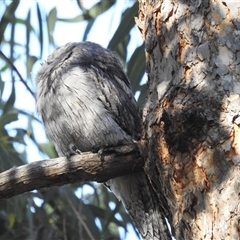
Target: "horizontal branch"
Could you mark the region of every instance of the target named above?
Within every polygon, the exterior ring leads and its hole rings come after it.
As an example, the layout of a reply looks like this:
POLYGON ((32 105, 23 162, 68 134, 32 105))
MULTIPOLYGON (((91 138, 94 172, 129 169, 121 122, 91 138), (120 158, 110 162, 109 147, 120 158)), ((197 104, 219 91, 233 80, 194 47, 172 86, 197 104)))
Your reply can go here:
POLYGON ((139 172, 143 170, 144 161, 140 154, 140 152, 137 144, 132 144, 105 149, 100 156, 97 153, 87 152, 72 156, 68 159, 64 157, 47 160, 38 161, 17 167, 12 168, 0 174, 0 201, 35 189, 41 189, 41 188, 71 183, 92 181, 103 182, 113 178, 121 176, 135 172, 139 172))

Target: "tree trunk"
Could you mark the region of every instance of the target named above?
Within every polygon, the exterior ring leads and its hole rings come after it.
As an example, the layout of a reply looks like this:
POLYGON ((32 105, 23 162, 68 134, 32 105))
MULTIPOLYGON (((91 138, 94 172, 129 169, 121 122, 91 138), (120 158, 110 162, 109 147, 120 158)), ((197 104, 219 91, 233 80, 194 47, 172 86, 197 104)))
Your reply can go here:
POLYGON ((240 173, 239 169, 240 159, 240 61, 240 2, 216 1, 201 1, 139 0, 139 17, 136 21, 145 42, 148 79, 148 96, 143 111, 143 138, 146 142, 148 149, 148 154, 145 166, 146 173, 159 197, 160 204, 166 200, 169 214, 168 219, 172 227, 173 235, 178 239, 239 239, 240 231, 240 209, 239 205, 240 193, 240 173))

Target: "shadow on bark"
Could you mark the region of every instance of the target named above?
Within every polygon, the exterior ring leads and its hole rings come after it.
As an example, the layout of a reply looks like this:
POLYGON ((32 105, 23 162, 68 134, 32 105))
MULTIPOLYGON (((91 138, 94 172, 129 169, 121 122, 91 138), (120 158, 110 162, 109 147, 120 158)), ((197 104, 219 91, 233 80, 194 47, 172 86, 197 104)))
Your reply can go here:
MULTIPOLYGON (((191 239, 191 228, 189 224, 194 217, 208 208, 209 202, 206 195, 220 186, 220 184, 227 180, 232 166, 231 162, 226 157, 226 152, 221 148, 221 144, 230 137, 233 121, 239 111, 231 111, 238 108, 239 98, 234 102, 232 108, 227 101, 231 93, 235 93, 234 88, 234 68, 230 63, 227 67, 220 53, 225 49, 220 49, 219 42, 225 46, 227 52, 229 45, 236 46, 236 39, 228 37, 235 31, 233 26, 223 26, 229 33, 222 37, 210 27, 212 18, 209 1, 197 6, 198 2, 180 1, 179 5, 183 4, 189 12, 175 21, 168 21, 173 15, 174 10, 168 14, 168 18, 164 19, 168 24, 163 21, 157 26, 154 20, 148 23, 146 39, 146 50, 150 55, 147 64, 147 71, 149 75, 148 89, 149 93, 145 110, 149 114, 145 116, 147 125, 152 131, 148 140, 149 155, 145 165, 145 171, 151 180, 152 184, 158 195, 160 202, 166 206, 167 201, 169 211, 165 211, 170 223, 175 222, 175 236, 179 239, 191 239), (158 26, 160 34, 156 36, 152 34, 158 26), (154 103, 160 101, 152 111, 150 103, 154 103)), ((225 18, 224 14, 219 12, 223 19, 225 18)), ((237 54, 231 48, 232 54, 237 54)), ((238 58, 233 55, 233 59, 238 58)))

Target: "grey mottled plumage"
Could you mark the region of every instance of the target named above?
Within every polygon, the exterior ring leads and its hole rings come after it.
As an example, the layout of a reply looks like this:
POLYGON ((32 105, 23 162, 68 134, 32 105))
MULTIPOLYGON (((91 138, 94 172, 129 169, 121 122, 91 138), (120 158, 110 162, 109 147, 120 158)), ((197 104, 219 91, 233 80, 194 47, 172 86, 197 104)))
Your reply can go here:
MULTIPOLYGON (((129 81, 119 61, 110 51, 103 48, 96 44, 89 42, 83 42, 79 43, 69 43, 59 48, 52 53, 43 65, 36 78, 37 90, 37 110, 41 116, 49 137, 53 142, 57 151, 60 156, 66 156, 72 153, 80 151, 95 151, 105 147, 131 143, 133 139, 137 140, 140 133, 140 122, 141 120, 138 107, 131 90, 129 81)), ((144 173, 138 173, 109 180, 107 184, 119 199, 121 200, 131 216, 143 239, 167 239, 169 237, 164 218, 155 201, 156 199, 153 191, 144 173)))

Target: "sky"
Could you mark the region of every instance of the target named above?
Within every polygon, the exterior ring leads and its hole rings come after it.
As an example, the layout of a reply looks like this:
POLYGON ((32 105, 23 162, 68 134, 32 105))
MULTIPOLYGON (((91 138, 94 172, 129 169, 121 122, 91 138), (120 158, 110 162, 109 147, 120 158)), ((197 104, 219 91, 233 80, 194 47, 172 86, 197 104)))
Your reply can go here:
MULTIPOLYGON (((114 10, 110 10, 98 18, 88 36, 88 41, 92 41, 98 43, 104 47, 107 47, 108 43, 119 24, 124 4, 127 6, 131 6, 133 2, 132 0, 127 1, 119 0, 114 10)), ((63 22, 58 22, 54 31, 54 37, 56 45, 60 46, 68 42, 76 41, 80 41, 83 35, 86 23, 67 24, 63 22), (76 31, 77 28, 80 31, 76 31)), ((60 0, 38 0, 40 6, 48 13, 53 7, 57 7, 57 13, 59 18, 70 18, 79 15, 80 12, 78 7, 76 1, 70 0, 58 1, 60 0)), ((17 91, 17 97, 15 106, 21 109, 23 109, 29 112, 33 112, 37 116, 35 109, 35 100, 21 82, 17 81, 16 83, 17 91)), ((26 18, 27 10, 31 8, 35 14, 32 14, 31 19, 32 24, 37 26, 36 9, 36 1, 31 0, 22 0, 16 14, 21 18, 26 18)), ((47 156, 41 155, 30 139, 26 138, 26 142, 27 144, 26 149, 29 163, 30 162, 38 160, 47 159, 47 156)), ((142 40, 137 28, 137 26, 131 33, 134 37, 129 46, 129 56, 133 52, 136 47, 142 44, 142 40)), ((34 129, 36 133, 36 138, 38 142, 45 142, 47 138, 46 137, 45 131, 42 125, 38 123, 34 123, 34 129)), ((48 49, 50 50, 43 53, 43 59, 41 59, 35 64, 31 74, 33 80, 34 80, 41 63, 55 49, 48 49)), ((19 120, 10 125, 9 128, 18 127, 27 128, 28 122, 24 116, 20 116, 19 120)), ((37 55, 39 50, 38 40, 34 41, 34 36, 31 36, 30 54, 37 55)), ((18 25, 16 29, 19 42, 23 41, 25 44, 25 26, 18 25)), ((133 230, 130 226, 126 240, 133 240, 137 239, 133 230)), ((99 1, 91 0, 85 0, 83 3, 85 7, 89 7, 99 1)), ((17 69, 25 69, 24 64, 25 60, 16 62, 17 69)), ((9 91, 4 91, 4 97, 7 98, 11 88, 11 82, 6 81, 9 91)), ((21 53, 24 57, 24 51, 19 46, 19 59, 21 59, 21 53)), ((9 49, 3 47, 2 51, 8 56, 9 49)), ((19 71, 25 80, 26 78, 26 73, 19 71)), ((25 148, 25 146, 18 146, 20 150, 25 148)), ((1 2, 0 4, 0 15, 1 13, 1 2)), ((32 87, 29 81, 28 83, 32 89, 32 87)), ((9 37, 10 35, 10 28, 9 30, 9 37)), ((44 41, 48 40, 46 37, 44 41)))

